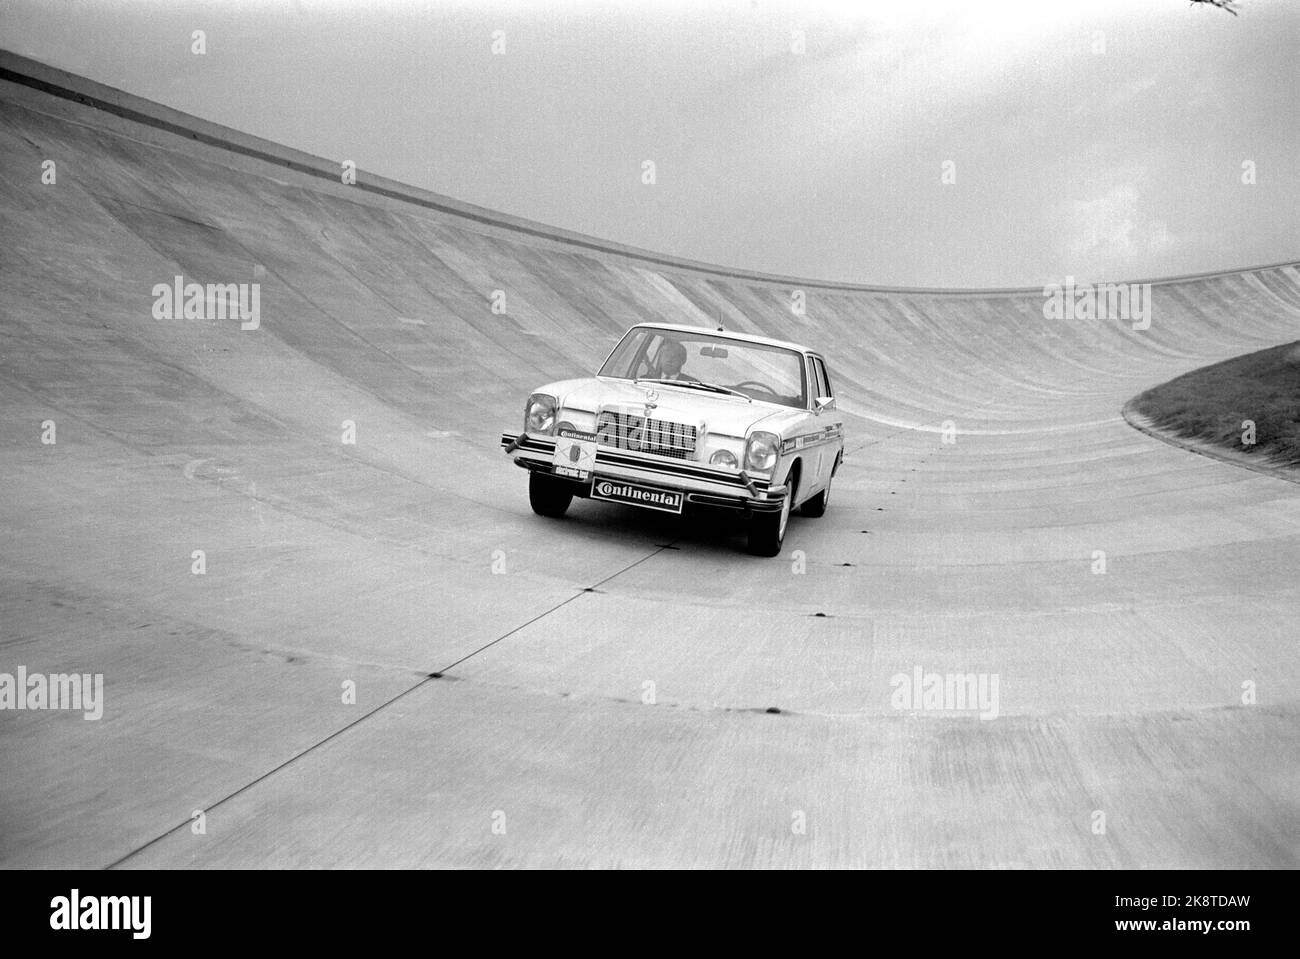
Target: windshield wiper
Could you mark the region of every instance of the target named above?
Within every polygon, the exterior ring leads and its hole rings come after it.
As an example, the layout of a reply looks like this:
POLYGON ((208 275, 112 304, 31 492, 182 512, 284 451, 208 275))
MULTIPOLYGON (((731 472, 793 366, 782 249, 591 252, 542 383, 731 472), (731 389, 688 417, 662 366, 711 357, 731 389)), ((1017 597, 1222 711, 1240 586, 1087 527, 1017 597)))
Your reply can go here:
POLYGON ((747 394, 737 390, 697 380, 680 380, 665 378, 638 378, 633 382, 638 383, 646 382, 651 383, 668 384, 678 386, 695 388, 718 393, 735 395, 746 399, 752 402, 752 398, 747 394))

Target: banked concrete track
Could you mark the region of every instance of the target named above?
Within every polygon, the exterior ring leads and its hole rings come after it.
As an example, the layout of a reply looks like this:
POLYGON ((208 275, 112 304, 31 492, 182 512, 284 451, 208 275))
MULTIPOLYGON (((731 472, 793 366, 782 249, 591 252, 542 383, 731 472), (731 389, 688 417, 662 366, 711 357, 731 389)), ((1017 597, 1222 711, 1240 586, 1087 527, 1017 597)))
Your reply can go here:
POLYGON ((0 864, 7 866, 883 866, 1292 867, 1300 864, 1300 737, 1297 733, 1300 485, 1180 451, 1128 427, 1120 408, 1137 391, 1194 367, 1298 337, 1300 269, 1291 265, 1155 283, 1152 327, 1044 320, 1041 292, 898 291, 760 278, 612 248, 411 192, 417 203, 314 175, 338 167, 267 146, 177 114, 7 56, 0 91, 0 530, 0 671, 104 673, 104 719, 67 712, 0 711, 0 864), (717 322, 811 343, 831 356, 849 426, 848 458, 825 519, 794 519, 782 558, 752 559, 735 531, 581 503, 559 524, 530 514, 523 477, 496 447, 533 384, 590 370, 632 321, 717 322), (260 282, 261 329, 241 332, 237 321, 154 320, 151 289, 180 275, 199 282, 260 282), (892 709, 890 677, 916 669, 998 675, 998 718, 892 709), (13 80, 21 73, 101 98, 92 106, 13 80), (807 315, 790 312, 792 288, 807 291, 807 315), (507 314, 491 313, 492 291, 506 291, 507 314), (41 183, 42 161, 56 161, 57 183, 41 183), (341 444, 343 420, 356 423, 356 445, 341 444), (43 422, 55 421, 57 443, 41 443, 43 422))

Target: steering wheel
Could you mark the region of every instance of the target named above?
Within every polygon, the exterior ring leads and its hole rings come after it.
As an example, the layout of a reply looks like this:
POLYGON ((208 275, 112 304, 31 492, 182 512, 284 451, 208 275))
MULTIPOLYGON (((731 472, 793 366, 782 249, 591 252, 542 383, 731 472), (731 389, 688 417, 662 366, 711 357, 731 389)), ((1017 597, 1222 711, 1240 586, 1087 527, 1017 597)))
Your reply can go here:
POLYGON ((733 389, 739 389, 748 385, 759 389, 771 395, 775 396, 780 395, 769 386, 763 383, 753 380, 746 380, 734 384, 733 389))

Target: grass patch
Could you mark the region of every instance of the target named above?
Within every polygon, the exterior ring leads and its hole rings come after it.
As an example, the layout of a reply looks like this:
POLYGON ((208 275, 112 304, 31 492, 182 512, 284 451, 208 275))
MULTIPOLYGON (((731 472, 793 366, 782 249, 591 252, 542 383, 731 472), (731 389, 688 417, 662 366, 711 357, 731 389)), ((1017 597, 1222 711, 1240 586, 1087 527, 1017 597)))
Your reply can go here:
POLYGON ((1131 403, 1132 408, 1149 419, 1153 425, 1183 439, 1257 457, 1270 464, 1300 467, 1300 341, 1252 353, 1191 372, 1139 394, 1131 403), (1255 445, 1243 443, 1243 422, 1252 419, 1255 424, 1255 445))

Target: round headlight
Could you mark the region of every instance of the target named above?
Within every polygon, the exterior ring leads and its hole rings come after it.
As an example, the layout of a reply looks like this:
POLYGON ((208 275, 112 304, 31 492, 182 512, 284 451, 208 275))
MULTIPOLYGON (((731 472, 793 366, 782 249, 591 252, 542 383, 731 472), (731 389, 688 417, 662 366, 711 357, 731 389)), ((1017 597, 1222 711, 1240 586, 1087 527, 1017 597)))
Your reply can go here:
POLYGON ((780 438, 775 434, 763 431, 759 431, 750 435, 747 442, 745 459, 747 468, 755 471, 764 472, 772 470, 775 466, 780 446, 780 438))
POLYGON ((727 450, 718 450, 710 457, 710 464, 733 469, 737 467, 737 461, 735 455, 727 450))
POLYGON ((525 432, 534 433, 549 434, 554 426, 555 408, 555 402, 554 398, 544 394, 538 394, 530 397, 526 407, 525 426, 525 432))

